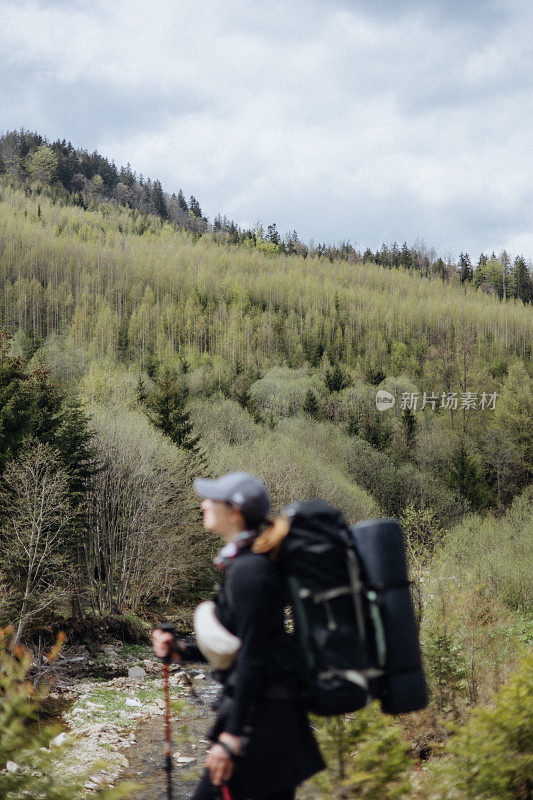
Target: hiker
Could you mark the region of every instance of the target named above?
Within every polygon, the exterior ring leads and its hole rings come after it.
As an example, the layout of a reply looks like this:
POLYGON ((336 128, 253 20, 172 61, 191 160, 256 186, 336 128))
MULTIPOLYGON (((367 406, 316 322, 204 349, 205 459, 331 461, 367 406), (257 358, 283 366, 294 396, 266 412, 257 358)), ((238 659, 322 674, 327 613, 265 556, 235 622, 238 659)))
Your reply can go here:
MULTIPOLYGON (((310 727, 300 695, 300 686, 296 667, 297 655, 290 637, 285 631, 284 610, 284 595, 275 565, 268 556, 253 552, 251 547, 259 532, 259 527, 266 522, 270 507, 268 492, 263 482, 248 473, 234 472, 215 480, 196 479, 194 489, 202 499, 203 522, 205 529, 220 534, 225 543, 214 560, 223 575, 223 582, 217 593, 211 616, 209 604, 204 604, 197 611, 196 641, 211 661, 224 667, 217 670, 214 675, 224 686, 216 706, 217 716, 208 736, 213 743, 208 752, 205 771, 193 796, 193 800, 212 800, 220 795, 220 786, 227 784, 234 800, 292 800, 297 785, 325 767, 310 727), (226 650, 236 650, 235 654, 218 652, 221 640, 225 640, 226 650)), ((164 658, 171 654, 174 660, 202 660, 198 647, 176 640, 172 633, 156 629, 153 633, 153 649, 158 657, 164 658)))

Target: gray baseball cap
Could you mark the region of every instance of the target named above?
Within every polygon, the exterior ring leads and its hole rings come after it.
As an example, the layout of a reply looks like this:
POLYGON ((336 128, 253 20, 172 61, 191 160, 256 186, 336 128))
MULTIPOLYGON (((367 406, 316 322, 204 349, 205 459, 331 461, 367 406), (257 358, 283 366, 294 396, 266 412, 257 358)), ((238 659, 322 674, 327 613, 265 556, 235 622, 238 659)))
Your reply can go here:
POLYGON ((270 501, 267 488, 261 480, 247 472, 231 472, 215 480, 198 478, 194 480, 194 489, 200 497, 227 502, 241 509, 248 522, 256 524, 264 520, 270 511, 270 501))

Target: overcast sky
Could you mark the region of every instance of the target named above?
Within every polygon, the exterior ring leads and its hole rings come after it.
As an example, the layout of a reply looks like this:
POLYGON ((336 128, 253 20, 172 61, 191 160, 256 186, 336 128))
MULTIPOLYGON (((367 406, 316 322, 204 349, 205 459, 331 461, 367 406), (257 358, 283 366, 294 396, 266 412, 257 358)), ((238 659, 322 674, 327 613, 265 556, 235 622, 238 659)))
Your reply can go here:
POLYGON ((23 127, 107 156, 161 182, 165 190, 194 194, 211 220, 219 211, 244 226, 275 221, 282 233, 295 228, 302 240, 337 242, 346 238, 359 247, 418 240, 446 255, 467 250, 476 261, 480 251, 502 250, 533 256, 533 4, 528 0, 301 0, 32 0, 0 0, 0 131, 23 127))

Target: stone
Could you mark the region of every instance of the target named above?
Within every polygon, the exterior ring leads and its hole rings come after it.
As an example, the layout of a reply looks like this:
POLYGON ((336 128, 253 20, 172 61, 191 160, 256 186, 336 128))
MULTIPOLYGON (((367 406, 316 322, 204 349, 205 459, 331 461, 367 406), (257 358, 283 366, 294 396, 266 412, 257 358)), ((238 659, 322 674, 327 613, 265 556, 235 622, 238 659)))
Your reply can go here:
POLYGON ((136 698, 127 698, 125 702, 125 705, 129 707, 133 707, 138 708, 142 707, 142 703, 136 698))
POLYGON ((138 666, 135 666, 128 669, 128 678, 133 679, 137 679, 146 677, 146 672, 143 668, 138 666))
POLYGON ((63 733, 58 734, 55 738, 51 740, 50 744, 53 746, 61 746, 65 741, 67 737, 67 733, 65 732, 61 732, 63 733))
POLYGON ((12 774, 15 774, 19 772, 20 768, 20 766, 16 763, 12 761, 8 760, 5 765, 8 772, 12 774))

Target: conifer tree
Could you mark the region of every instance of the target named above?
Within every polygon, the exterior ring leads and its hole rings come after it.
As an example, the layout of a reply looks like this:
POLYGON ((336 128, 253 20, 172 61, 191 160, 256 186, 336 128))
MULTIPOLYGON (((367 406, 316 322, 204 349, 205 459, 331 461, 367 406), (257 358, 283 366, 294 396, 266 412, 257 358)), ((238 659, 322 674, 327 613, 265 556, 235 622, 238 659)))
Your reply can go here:
POLYGON ((162 377, 155 380, 155 391, 150 399, 147 414, 152 424, 159 429, 174 442, 177 446, 196 454, 200 452, 199 444, 200 438, 193 433, 193 428, 187 408, 188 390, 184 382, 178 382, 174 373, 169 370, 165 370, 162 377))
POLYGON ((517 256, 514 263, 513 278, 515 296, 523 302, 528 303, 533 300, 533 284, 532 279, 523 256, 517 256))
POLYGON ((315 419, 318 419, 320 411, 319 405, 316 396, 312 390, 308 389, 305 396, 302 408, 303 412, 315 419))
POLYGON ((349 378, 338 363, 334 365, 333 369, 327 369, 324 380, 328 391, 333 392, 338 392, 350 385, 350 381, 349 378))
POLYGON ((490 499, 489 491, 485 480, 484 471, 479 459, 468 451, 462 439, 460 444, 453 457, 449 466, 447 478, 449 486, 468 501, 473 510, 480 510, 486 507, 490 499))
POLYGON ((189 200, 189 210, 194 217, 198 218, 202 218, 202 213, 200 205, 196 198, 192 195, 189 200))
POLYGON ((471 282, 473 277, 473 272, 470 258, 468 253, 461 253, 459 260, 459 267, 460 277, 461 283, 467 282, 471 282))
POLYGON ((181 189, 180 188, 177 198, 178 205, 179 209, 185 213, 188 213, 189 209, 188 205, 181 189))

